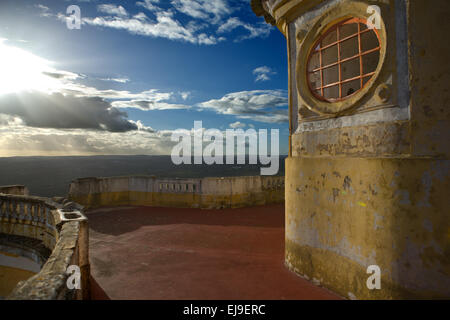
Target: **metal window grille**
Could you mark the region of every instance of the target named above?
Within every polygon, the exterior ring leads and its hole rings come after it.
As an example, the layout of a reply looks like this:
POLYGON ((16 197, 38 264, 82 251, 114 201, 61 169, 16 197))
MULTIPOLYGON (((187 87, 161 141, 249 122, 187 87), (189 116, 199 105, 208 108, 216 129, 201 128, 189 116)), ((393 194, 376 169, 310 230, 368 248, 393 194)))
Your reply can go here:
POLYGON ((379 62, 381 45, 380 37, 377 30, 368 27, 366 20, 359 18, 350 18, 334 25, 330 28, 317 40, 312 49, 308 59, 307 77, 309 87, 314 96, 320 100, 330 102, 341 101, 355 94, 363 88, 374 74, 379 62))

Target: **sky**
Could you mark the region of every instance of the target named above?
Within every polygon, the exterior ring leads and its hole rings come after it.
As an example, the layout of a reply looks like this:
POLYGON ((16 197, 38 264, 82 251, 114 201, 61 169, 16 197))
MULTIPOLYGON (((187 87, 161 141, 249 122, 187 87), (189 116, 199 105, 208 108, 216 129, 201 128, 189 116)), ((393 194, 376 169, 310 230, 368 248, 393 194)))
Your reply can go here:
POLYGON ((170 138, 175 129, 192 129, 195 121, 201 120, 205 129, 279 129, 280 141, 280 154, 287 154, 288 142, 288 109, 286 41, 281 33, 251 11, 249 0, 153 0, 131 1, 85 0, 42 0, 38 1, 2 0, 0 4, 0 156, 119 155, 139 154, 158 155, 169 154, 174 144, 170 138), (80 7, 80 29, 68 28, 73 22, 66 10, 71 4, 80 7))

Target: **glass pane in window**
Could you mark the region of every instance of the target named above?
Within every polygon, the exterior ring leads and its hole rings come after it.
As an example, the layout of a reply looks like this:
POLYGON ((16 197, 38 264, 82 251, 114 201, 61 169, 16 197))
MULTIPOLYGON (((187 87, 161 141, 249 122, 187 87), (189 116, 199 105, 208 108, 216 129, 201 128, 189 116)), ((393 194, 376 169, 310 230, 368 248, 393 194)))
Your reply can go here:
POLYGON ((311 71, 320 67, 320 58, 319 53, 315 53, 312 55, 311 56, 308 67, 308 71, 311 71))
POLYGON ((327 68, 323 70, 323 77, 324 85, 326 85, 338 82, 339 80, 339 76, 338 71, 339 73, 338 65, 335 65, 335 66, 327 68))
POLYGON ((309 74, 309 79, 310 87, 314 89, 315 88, 317 88, 321 86, 320 73, 320 71, 316 71, 318 72, 310 73, 309 74))
POLYGON ((369 32, 362 33, 361 36, 361 44, 362 52, 364 52, 375 48, 379 46, 379 42, 377 37, 374 31, 367 31, 369 32))
POLYGON ((322 47, 329 45, 337 41, 337 31, 335 28, 327 34, 322 40, 322 47))
POLYGON ((358 80, 355 80, 348 82, 342 84, 342 97, 345 97, 351 95, 360 89, 360 79, 356 79, 358 80))
POLYGON ((325 88, 324 89, 324 97, 327 99, 338 99, 339 97, 339 85, 336 85, 331 87, 325 88))
POLYGON ((370 73, 375 71, 378 65, 379 59, 379 51, 375 51, 373 52, 362 56, 363 69, 363 73, 365 74, 370 73))
POLYGON ((368 28, 366 24, 362 23, 360 23, 360 30, 362 31, 367 29, 368 28))
POLYGON ((351 60, 344 62, 341 66, 341 70, 342 80, 353 78, 360 75, 360 62, 359 57, 358 57, 351 60))
POLYGON ((322 61, 323 61, 322 65, 324 66, 337 62, 338 58, 338 52, 337 45, 335 45, 331 47, 323 50, 322 53, 322 61))
POLYGON ((359 52, 358 41, 358 37, 353 37, 340 43, 341 57, 341 59, 343 59, 351 57, 357 55, 359 52))
POLYGON ((357 33, 358 31, 358 25, 355 23, 348 23, 350 24, 345 24, 340 26, 340 39, 343 39, 347 37, 357 33))

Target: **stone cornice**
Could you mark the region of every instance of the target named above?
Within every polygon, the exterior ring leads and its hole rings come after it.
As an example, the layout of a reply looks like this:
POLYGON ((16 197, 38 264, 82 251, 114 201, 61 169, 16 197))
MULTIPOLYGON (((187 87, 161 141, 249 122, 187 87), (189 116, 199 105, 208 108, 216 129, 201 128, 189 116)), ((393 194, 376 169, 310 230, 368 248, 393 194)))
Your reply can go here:
POLYGON ((266 22, 277 26, 286 37, 286 24, 292 21, 296 17, 300 16, 311 8, 327 0, 252 0, 251 5, 252 9, 257 16, 264 16, 266 22))

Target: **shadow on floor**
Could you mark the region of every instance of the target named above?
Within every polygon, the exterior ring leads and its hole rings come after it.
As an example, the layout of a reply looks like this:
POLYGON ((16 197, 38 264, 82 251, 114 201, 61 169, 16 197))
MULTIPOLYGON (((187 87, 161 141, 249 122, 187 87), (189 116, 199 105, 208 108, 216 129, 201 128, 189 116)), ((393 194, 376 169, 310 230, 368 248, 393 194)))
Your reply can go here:
POLYGON ((91 300, 111 300, 104 290, 103 289, 91 275, 90 279, 91 291, 91 300))
POLYGON ((88 211, 87 214, 89 221, 90 228, 95 231, 105 234, 118 235, 136 230, 143 226, 178 224, 212 225, 229 226, 263 227, 268 228, 284 228, 284 204, 278 204, 274 205, 269 205, 253 207, 217 210, 213 209, 180 208, 154 207, 121 207, 88 211))

